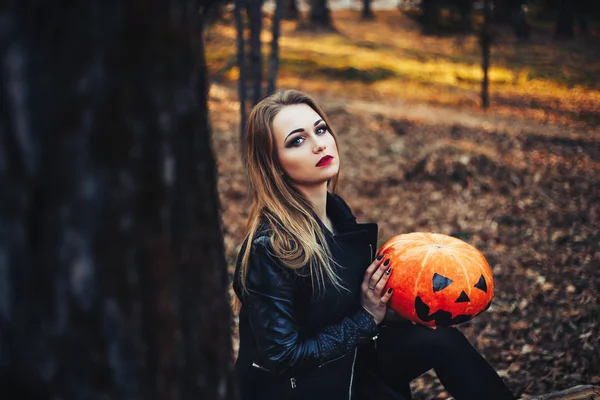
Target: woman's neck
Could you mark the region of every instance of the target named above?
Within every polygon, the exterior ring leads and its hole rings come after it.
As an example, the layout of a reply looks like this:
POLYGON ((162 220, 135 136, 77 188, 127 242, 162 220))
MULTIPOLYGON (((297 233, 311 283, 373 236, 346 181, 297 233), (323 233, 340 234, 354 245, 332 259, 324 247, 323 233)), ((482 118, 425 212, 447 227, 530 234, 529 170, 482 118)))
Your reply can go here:
POLYGON ((303 193, 313 206, 317 215, 322 222, 330 229, 332 228, 327 217, 326 211, 327 197, 327 184, 325 183, 321 185, 308 188, 304 187, 300 188, 301 192, 303 193))

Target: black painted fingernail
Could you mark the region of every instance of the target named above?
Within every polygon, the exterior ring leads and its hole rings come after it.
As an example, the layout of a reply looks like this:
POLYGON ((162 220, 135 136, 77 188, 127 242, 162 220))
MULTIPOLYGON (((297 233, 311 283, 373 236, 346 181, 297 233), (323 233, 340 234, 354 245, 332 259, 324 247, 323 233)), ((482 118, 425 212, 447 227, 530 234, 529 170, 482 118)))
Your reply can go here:
POLYGON ((382 259, 384 255, 382 254, 378 256, 377 259, 377 260, 381 260, 382 259))
POLYGON ((389 275, 390 274, 392 269, 391 268, 390 266, 385 272, 386 275, 389 275))
POLYGON ((390 292, 391 294, 393 290, 394 289, 390 287, 387 292, 389 294, 390 292))
POLYGON ((383 265, 386 266, 390 263, 390 259, 387 259, 384 263, 383 265))

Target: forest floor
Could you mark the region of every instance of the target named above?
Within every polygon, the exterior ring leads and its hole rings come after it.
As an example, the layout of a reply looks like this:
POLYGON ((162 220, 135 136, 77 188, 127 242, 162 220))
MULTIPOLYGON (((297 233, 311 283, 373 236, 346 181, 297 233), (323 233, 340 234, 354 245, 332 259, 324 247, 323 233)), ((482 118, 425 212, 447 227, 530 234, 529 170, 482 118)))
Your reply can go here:
MULTIPOLYGON (((332 12, 337 32, 297 30, 294 21, 282 25, 280 87, 298 88, 313 95, 322 105, 340 139, 342 170, 339 193, 347 200, 360 221, 378 222, 380 245, 393 235, 414 231, 433 231, 462 238, 482 251, 494 271, 496 297, 490 310, 459 327, 497 370, 515 394, 522 397, 555 391, 581 384, 600 384, 600 184, 600 53, 598 33, 568 41, 554 41, 548 31, 534 31, 529 42, 518 42, 508 31, 496 27, 491 70, 491 107, 485 112, 479 107, 480 52, 474 35, 421 36, 417 23, 396 10, 376 12, 375 22, 361 22, 356 11, 341 10, 332 12)), ((210 103, 214 148, 218 164, 225 244, 229 266, 233 268, 249 205, 248 192, 239 152, 239 107, 236 90, 235 33, 230 20, 209 26, 206 33, 207 57, 211 78, 210 103)), ((415 400, 450 398, 431 372, 412 383, 415 400)), ((270 37, 264 34, 265 49, 270 37)))

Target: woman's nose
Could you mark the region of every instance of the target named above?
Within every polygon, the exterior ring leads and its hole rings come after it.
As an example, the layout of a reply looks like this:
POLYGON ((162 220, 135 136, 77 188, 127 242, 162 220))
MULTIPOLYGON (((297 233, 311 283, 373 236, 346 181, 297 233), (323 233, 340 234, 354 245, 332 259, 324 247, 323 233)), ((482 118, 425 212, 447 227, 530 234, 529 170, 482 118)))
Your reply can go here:
POLYGON ((317 143, 313 150, 314 153, 318 153, 325 150, 327 146, 323 143, 317 143))

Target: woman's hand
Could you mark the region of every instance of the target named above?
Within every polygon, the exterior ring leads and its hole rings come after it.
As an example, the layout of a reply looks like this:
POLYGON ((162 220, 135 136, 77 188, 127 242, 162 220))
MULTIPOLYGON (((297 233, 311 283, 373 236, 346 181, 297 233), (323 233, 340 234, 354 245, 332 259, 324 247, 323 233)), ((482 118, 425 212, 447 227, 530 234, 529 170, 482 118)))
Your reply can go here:
POLYGON ((383 320, 386 314, 387 304, 392 295, 393 290, 390 287, 384 294, 383 291, 389 278, 391 272, 390 259, 383 260, 383 254, 367 268, 361 287, 362 292, 361 301, 363 308, 371 314, 375 320, 376 324, 380 324, 383 320))

